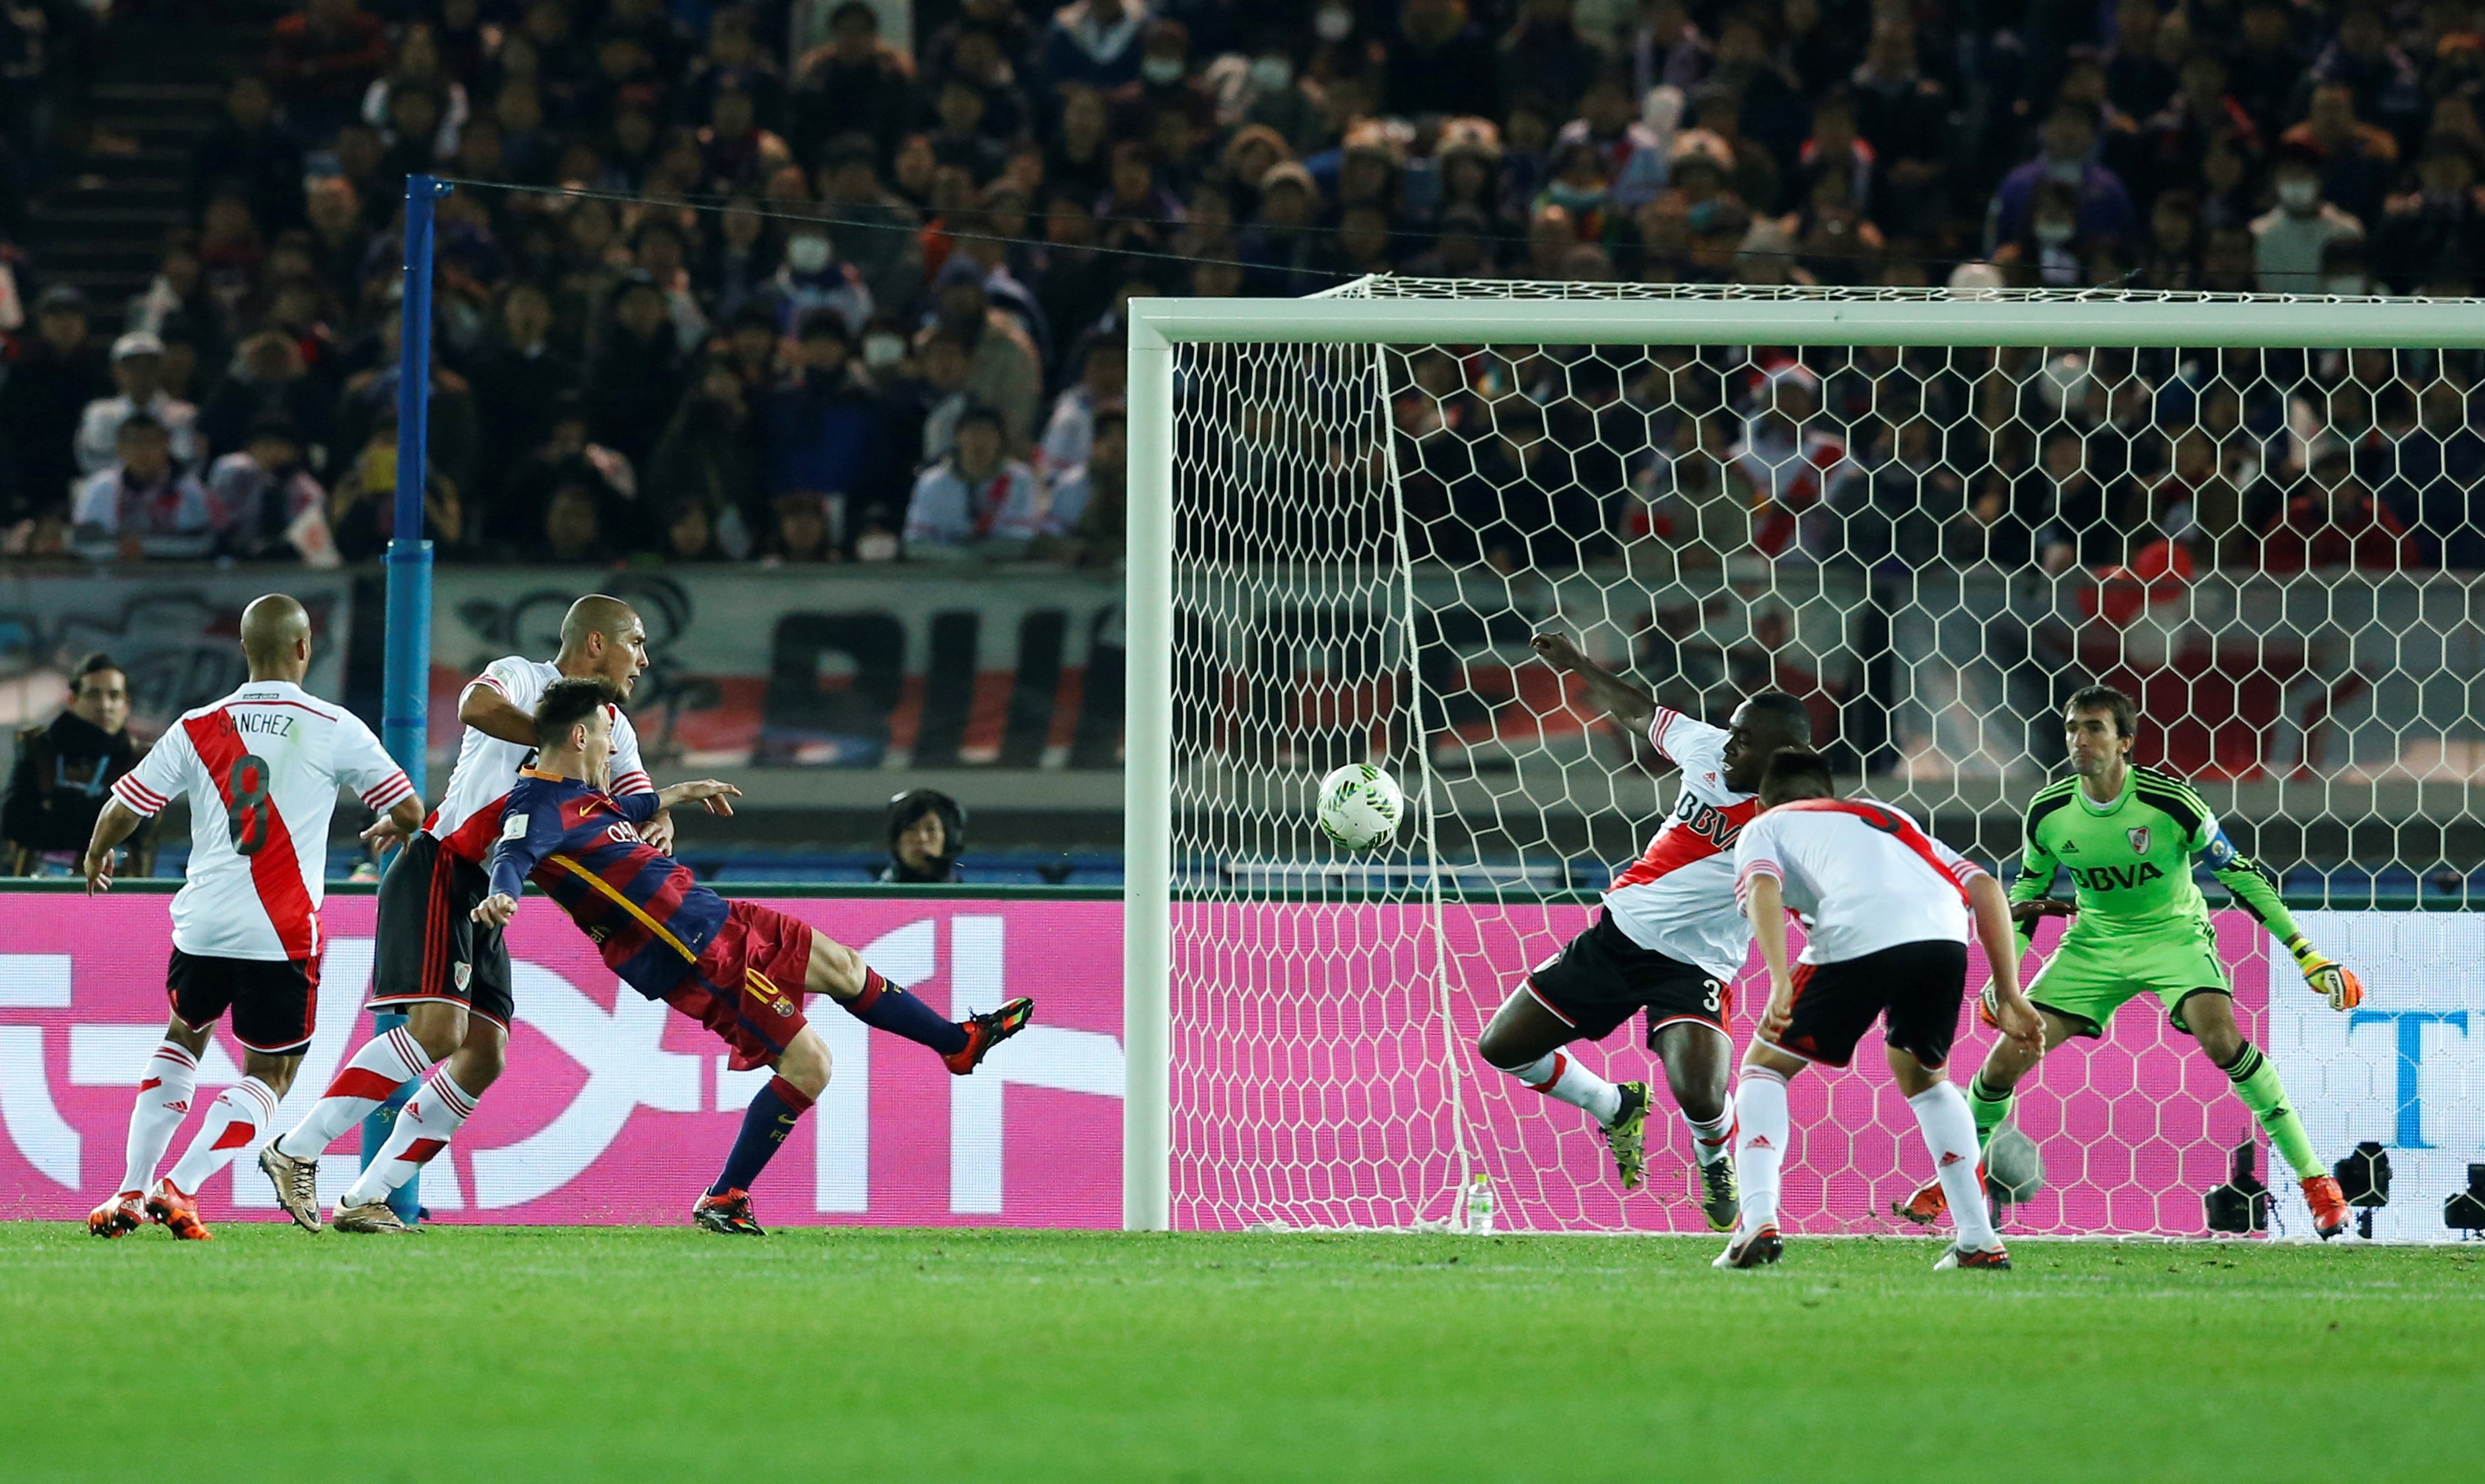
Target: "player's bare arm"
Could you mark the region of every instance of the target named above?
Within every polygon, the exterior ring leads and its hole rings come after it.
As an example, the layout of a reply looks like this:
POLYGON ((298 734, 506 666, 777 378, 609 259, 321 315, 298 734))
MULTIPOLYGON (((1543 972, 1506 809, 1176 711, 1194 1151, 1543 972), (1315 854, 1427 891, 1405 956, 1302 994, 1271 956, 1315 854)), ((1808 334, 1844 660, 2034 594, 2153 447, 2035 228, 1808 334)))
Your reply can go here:
POLYGON ((1746 908, 1771 987, 1759 1029, 1761 1037, 1772 1039, 1781 1035, 1791 1020, 1793 989, 1788 955, 1782 888, 1778 879, 1770 875, 1755 875, 1748 890, 1746 908))
POLYGON ((1584 655, 1568 635, 1557 633, 1544 633, 1531 636, 1530 645, 1545 662, 1560 671, 1581 676, 1596 703, 1618 721, 1637 732, 1644 730, 1656 712, 1652 695, 1584 655))
POLYGON ((712 778, 672 784, 658 791, 660 812, 680 804, 697 802, 710 814, 728 817, 734 813, 730 800, 741 796, 742 791, 737 787, 712 778))
POLYGON ((143 822, 142 817, 118 800, 109 800, 98 817, 81 865, 89 895, 107 892, 111 889, 116 850, 143 822))
POLYGON ((495 740, 530 747, 534 744, 533 721, 530 714, 510 702, 490 685, 478 682, 469 685, 460 702, 458 715, 460 722, 495 740))
POLYGON ((1995 1012, 2003 1033, 2025 1047, 2041 1053, 2045 1032, 2043 1016, 2021 991, 2017 972, 2018 944, 2013 926, 2013 914, 2002 885, 1989 875, 1977 875, 1968 887, 1970 904, 1979 937, 1990 968, 1996 1003, 1995 1012))

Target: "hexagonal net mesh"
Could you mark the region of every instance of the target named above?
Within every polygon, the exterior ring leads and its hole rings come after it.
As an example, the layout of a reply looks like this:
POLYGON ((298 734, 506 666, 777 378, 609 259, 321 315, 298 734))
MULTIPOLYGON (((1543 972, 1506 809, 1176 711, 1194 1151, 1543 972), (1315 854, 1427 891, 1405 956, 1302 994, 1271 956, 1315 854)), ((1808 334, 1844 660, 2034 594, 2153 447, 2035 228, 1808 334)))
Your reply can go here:
MULTIPOLYGON (((2062 698, 2100 680, 2140 702, 2139 760, 2189 778, 2298 904, 2467 899, 2481 831, 2470 780, 2485 751, 2474 689, 2485 660, 2477 352, 2309 347, 1361 343, 1299 341, 1174 344, 1172 1202, 1177 1227, 1458 1225, 1480 1174, 1506 1228, 1698 1230, 1688 1142, 1637 1024, 1572 1050, 1591 1067, 1655 1087, 1648 1189, 1625 1196, 1592 1123, 1478 1059, 1477 1034, 1527 973, 1579 931, 1677 796, 1671 762, 1530 653, 1530 634, 1556 628, 1675 711, 1720 725, 1742 696, 1773 687, 1801 696, 1843 784, 1896 804, 2008 879, 2027 796, 2061 769, 2062 698), (1388 768, 1406 788, 1408 820, 1382 850, 1347 853, 1314 826, 1312 783, 1351 760, 1388 768)), ((2023 1087, 2015 1122, 2042 1153, 2045 1186, 2008 1210, 2007 1230, 2188 1233, 2203 1229, 2202 1196, 2257 1130, 2216 1068, 2144 1006, 2053 1054, 2023 1087)), ((1851 1070, 1799 1077, 1782 1216, 1800 1231, 1904 1230, 1888 1209, 1931 1174, 1910 1113, 1869 1039, 1851 1070)), ((2301 983, 2252 921, 2229 911, 2218 923, 2247 1033, 2301 983)), ((1578 297, 1586 286, 1380 282, 1352 294, 1578 297)), ((2303 1219, 2289 1177, 2259 1151, 2280 1225, 2303 1219)), ((1952 1074, 1962 1083, 1991 1041, 1969 1018, 1952 1074)), ((1745 978, 1737 1045, 1758 1004, 1745 978)))

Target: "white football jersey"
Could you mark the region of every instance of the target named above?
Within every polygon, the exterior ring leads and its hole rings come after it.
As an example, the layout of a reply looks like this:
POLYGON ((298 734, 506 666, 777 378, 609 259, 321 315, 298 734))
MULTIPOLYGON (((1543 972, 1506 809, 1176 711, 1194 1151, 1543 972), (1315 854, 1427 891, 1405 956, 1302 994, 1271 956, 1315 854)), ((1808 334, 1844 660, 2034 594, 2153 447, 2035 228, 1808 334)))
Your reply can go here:
POLYGON ((184 715, 112 790, 117 800, 144 817, 159 813, 175 796, 190 796, 192 847, 185 882, 172 901, 173 944, 192 956, 264 960, 315 958, 323 946, 317 913, 323 901, 329 830, 340 785, 353 790, 367 806, 382 812, 414 794, 413 786, 364 723, 341 707, 318 700, 289 682, 252 682, 219 702, 184 715))
POLYGON ((1926 941, 1967 942, 1971 921, 1965 889, 1984 870, 1929 835, 1900 809, 1861 797, 1843 801, 1844 809, 1781 808, 1764 812, 1743 829, 1735 850, 1735 895, 1742 900, 1755 877, 1779 878, 1784 902, 1801 916, 1808 938, 1799 961, 1811 964, 1841 962, 1904 943, 1926 941))
POLYGON ((1659 752, 1680 769, 1680 785, 1673 812, 1639 858, 1613 880, 1602 901, 1610 917, 1633 942, 1728 982, 1740 972, 1751 947, 1749 925, 1734 900, 1732 854, 1739 832, 1758 811, 1756 795, 1732 791, 1724 783, 1726 731, 1659 706, 1647 734, 1659 752))
MULTIPOLYGON (((443 800, 423 826, 451 853, 479 866, 486 865, 500 830, 502 810, 520 769, 534 761, 533 746, 501 741, 468 726, 443 800)), ((551 684, 562 677, 555 664, 512 655, 493 662, 460 693, 460 705, 475 687, 487 687, 521 711, 531 715, 551 684)), ((634 728, 618 707, 609 708, 613 741, 609 793, 614 796, 655 791, 642 764, 634 728)))

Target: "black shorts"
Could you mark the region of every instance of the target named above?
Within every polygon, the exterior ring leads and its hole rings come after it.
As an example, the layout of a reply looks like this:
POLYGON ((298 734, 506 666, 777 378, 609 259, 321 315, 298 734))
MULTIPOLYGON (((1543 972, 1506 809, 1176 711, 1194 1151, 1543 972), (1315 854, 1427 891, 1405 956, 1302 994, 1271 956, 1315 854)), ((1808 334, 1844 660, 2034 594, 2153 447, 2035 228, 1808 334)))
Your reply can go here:
POLYGON ((432 835, 419 832, 385 873, 378 894, 372 1009, 403 1009, 423 1000, 453 1000, 505 1029, 513 1012, 510 967, 502 931, 473 922, 472 911, 489 893, 489 877, 483 869, 444 850, 432 835))
POLYGON ((1665 1025, 1690 1020, 1726 1032, 1732 1012, 1732 987, 1706 971, 1636 944, 1601 908, 1595 924, 1574 938, 1558 955, 1531 972, 1526 984, 1536 999, 1585 1039, 1600 1040, 1637 1012, 1646 1011, 1650 1043, 1665 1025))
POLYGON ((295 1055, 305 1050, 314 1034, 321 959, 261 960, 189 955, 174 949, 167 973, 167 989, 173 1014, 193 1032, 206 1029, 231 1011, 232 1035, 249 1049, 270 1055, 295 1055))
POLYGON ((1799 1058, 1834 1067, 1847 1066, 1857 1042, 1877 1018, 1886 1016, 1888 1044, 1909 1051, 1927 1068, 1938 1068, 1947 1063, 1956 1035, 1967 971, 1967 947, 1961 942, 1928 940, 1899 944, 1850 959, 1819 964, 1797 964, 1792 973, 1794 999, 1789 1025, 1772 1044, 1799 1058))

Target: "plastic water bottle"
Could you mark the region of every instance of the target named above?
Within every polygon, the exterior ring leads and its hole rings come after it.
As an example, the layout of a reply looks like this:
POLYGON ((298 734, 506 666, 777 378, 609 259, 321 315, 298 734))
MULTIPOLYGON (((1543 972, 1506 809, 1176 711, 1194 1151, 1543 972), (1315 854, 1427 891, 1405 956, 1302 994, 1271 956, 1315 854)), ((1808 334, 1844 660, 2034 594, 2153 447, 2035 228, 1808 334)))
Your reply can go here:
POLYGON ((1473 1235, 1491 1235, 1493 1228, 1495 1209, 1494 1198, 1488 1174, 1479 1173, 1472 1175, 1466 1199, 1467 1231, 1473 1235))

